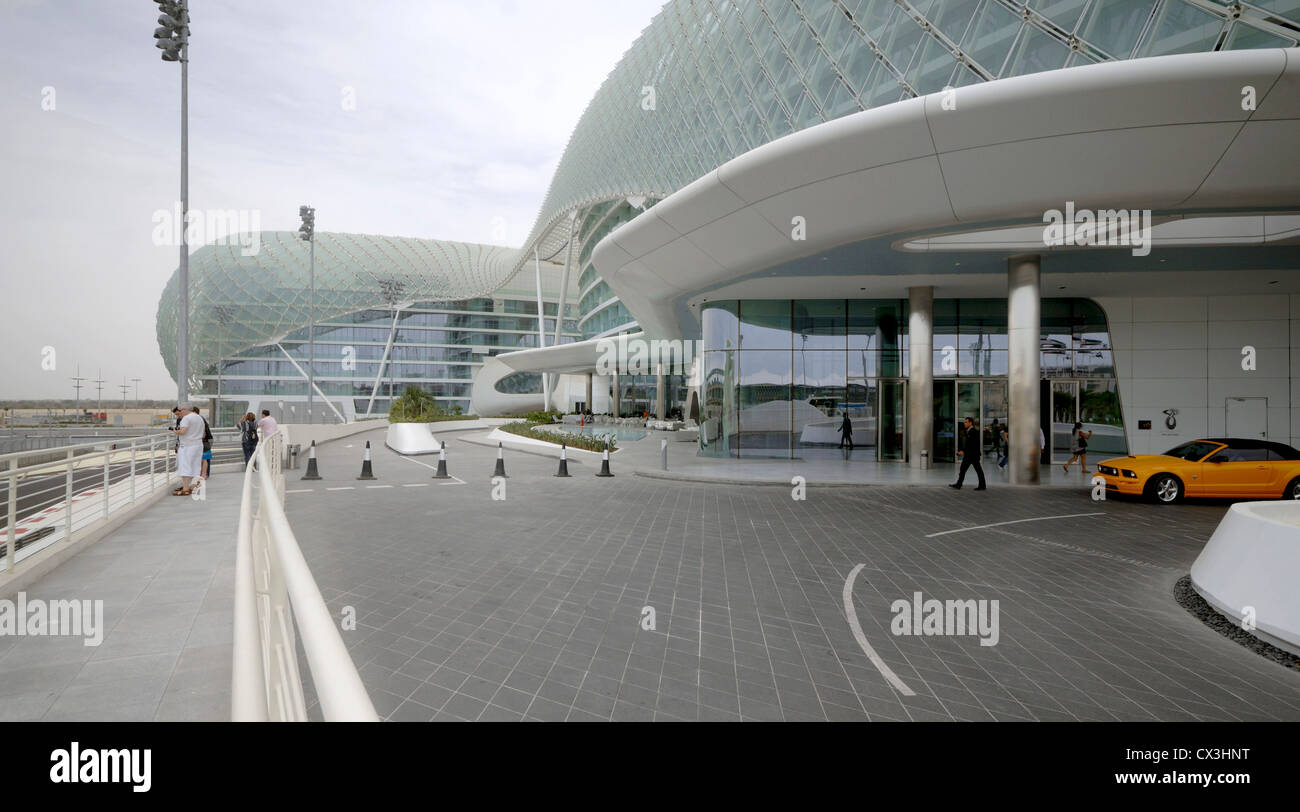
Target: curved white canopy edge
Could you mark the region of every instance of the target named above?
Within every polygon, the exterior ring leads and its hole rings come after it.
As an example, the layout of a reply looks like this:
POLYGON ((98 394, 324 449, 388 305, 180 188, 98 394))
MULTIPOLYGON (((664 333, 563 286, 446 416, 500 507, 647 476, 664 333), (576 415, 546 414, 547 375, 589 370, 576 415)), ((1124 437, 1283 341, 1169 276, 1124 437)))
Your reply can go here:
POLYGON ((1294 208, 1300 201, 1300 48, 1189 54, 1104 63, 988 82, 939 93, 857 113, 786 136, 735 158, 668 197, 601 241, 592 254, 596 268, 650 336, 683 336, 674 304, 684 295, 834 247, 876 237, 1016 220, 1041 221, 1044 212, 1073 201, 1077 209, 1149 209, 1162 213, 1294 208), (1255 107, 1244 103, 1253 88, 1255 107))

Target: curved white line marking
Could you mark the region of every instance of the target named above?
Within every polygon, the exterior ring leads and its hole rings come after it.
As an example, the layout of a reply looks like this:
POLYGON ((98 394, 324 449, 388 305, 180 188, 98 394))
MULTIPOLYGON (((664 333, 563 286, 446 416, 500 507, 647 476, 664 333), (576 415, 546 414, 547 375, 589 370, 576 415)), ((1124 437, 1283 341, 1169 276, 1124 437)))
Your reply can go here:
POLYGON ((1055 516, 1037 517, 1001 522, 977 526, 960 528, 936 533, 928 534, 924 537, 929 538, 950 534, 994 527, 1019 523, 1058 519, 1093 516, 1106 515, 1104 512, 1094 512, 1090 513, 1072 514, 1055 516))
POLYGON ((865 564, 860 564, 852 569, 845 583, 843 594, 844 607, 852 632, 858 643, 878 670, 895 689, 905 696, 915 696, 914 692, 902 682, 899 678, 879 656, 867 640, 860 626, 852 600, 852 590, 853 584, 859 572, 864 568, 865 564))

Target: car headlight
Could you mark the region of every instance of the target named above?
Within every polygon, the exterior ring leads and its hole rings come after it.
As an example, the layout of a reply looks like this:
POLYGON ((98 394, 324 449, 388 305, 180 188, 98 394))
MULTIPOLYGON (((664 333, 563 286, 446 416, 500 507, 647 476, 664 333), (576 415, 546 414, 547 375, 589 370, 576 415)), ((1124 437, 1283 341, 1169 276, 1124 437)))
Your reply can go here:
POLYGON ((1121 474, 1126 478, 1137 478, 1137 475, 1134 471, 1126 469, 1122 469, 1121 474))
POLYGON ((1102 474, 1114 476, 1118 474, 1116 469, 1108 466, 1100 465, 1099 464, 1098 469, 1102 474))

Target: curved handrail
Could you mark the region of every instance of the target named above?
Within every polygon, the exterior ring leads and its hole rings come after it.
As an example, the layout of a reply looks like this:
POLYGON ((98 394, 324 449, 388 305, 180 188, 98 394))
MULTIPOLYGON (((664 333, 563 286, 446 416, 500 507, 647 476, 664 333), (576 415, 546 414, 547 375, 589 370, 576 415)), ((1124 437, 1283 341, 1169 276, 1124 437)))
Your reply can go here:
POLYGON ((300 636, 325 721, 379 721, 377 714, 309 568, 283 510, 283 490, 279 464, 285 438, 282 431, 260 442, 246 469, 236 547, 235 631, 232 676, 232 718, 236 721, 306 721, 302 682, 297 668, 296 639, 300 636), (253 510, 252 485, 255 474, 259 488, 257 511, 253 510))

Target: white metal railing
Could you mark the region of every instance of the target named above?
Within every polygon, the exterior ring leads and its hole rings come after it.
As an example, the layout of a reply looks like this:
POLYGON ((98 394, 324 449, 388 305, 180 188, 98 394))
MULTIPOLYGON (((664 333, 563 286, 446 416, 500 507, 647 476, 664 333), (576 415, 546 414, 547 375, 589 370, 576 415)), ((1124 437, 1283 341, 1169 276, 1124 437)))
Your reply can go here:
POLYGON ((27 558, 59 542, 68 542, 117 511, 130 507, 159 488, 168 488, 175 472, 174 437, 164 431, 132 437, 110 438, 53 448, 33 449, 0 455, 0 485, 6 510, 0 545, 3 549, 3 572, 12 573, 27 558))
POLYGON ((378 721, 378 716, 304 558, 283 510, 284 482, 281 467, 286 439, 284 430, 260 441, 245 473, 237 537, 232 682, 232 720, 237 721, 307 721, 307 713, 297 655, 297 634, 301 639, 325 721, 378 721), (258 492, 256 506, 252 500, 255 480, 258 492))

